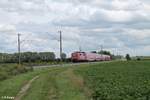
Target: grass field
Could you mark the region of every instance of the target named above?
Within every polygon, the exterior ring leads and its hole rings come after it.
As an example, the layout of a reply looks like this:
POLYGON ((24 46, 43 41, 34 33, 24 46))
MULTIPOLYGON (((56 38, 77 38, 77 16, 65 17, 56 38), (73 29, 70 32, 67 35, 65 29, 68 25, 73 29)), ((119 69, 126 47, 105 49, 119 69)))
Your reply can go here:
POLYGON ((77 73, 82 75, 84 77, 85 81, 85 85, 87 85, 91 90, 92 88, 92 95, 91 95, 94 100, 149 100, 150 92, 150 62, 148 61, 134 62, 130 61, 132 62, 117 62, 102 64, 98 64, 93 66, 89 66, 80 68, 77 69, 77 73))
POLYGON ((9 96, 16 97, 19 92, 23 86, 36 76, 38 75, 39 77, 31 83, 31 85, 28 90, 24 92, 24 94, 20 100, 149 100, 150 90, 150 61, 141 61, 137 62, 135 61, 123 62, 117 61, 119 62, 102 63, 79 65, 67 67, 60 67, 40 69, 36 69, 35 71, 24 74, 18 75, 0 82, 0 97, 5 96, 9 96))
POLYGON ((19 66, 16 64, 0 64, 0 81, 10 78, 13 76, 19 75, 20 74, 25 73, 29 71, 33 71, 32 67, 23 66, 19 66))

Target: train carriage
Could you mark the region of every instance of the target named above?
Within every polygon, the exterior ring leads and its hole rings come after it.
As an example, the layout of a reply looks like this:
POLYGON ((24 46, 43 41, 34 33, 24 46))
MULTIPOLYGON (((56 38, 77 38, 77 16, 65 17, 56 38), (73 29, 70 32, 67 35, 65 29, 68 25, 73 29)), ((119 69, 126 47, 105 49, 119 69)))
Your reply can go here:
POLYGON ((89 61, 110 61, 111 59, 112 58, 108 55, 99 54, 93 53, 79 52, 75 52, 73 53, 72 53, 71 57, 72 61, 76 62, 89 61))

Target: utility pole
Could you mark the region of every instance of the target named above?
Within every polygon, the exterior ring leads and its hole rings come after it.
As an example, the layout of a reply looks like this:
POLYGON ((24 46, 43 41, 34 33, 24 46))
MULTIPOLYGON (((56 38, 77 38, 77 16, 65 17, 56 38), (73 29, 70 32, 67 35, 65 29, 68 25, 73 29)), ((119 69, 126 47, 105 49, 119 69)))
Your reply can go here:
POLYGON ((103 50, 103 45, 101 45, 101 53, 103 50))
POLYGON ((79 50, 81 53, 82 49, 81 46, 79 46, 79 50))
POLYGON ((100 54, 101 52, 101 59, 104 60, 102 59, 103 51, 103 45, 100 45, 101 49, 100 54))
POLYGON ((116 53, 118 57, 118 49, 116 47, 116 53))
POLYGON ((101 56, 103 52, 103 45, 99 45, 101 46, 101 56))
POLYGON ((60 35, 60 59, 62 62, 62 31, 61 30, 59 31, 60 35))
POLYGON ((21 63, 21 51, 20 46, 21 48, 20 43, 21 45, 20 38, 21 34, 18 34, 18 63, 20 67, 21 63))

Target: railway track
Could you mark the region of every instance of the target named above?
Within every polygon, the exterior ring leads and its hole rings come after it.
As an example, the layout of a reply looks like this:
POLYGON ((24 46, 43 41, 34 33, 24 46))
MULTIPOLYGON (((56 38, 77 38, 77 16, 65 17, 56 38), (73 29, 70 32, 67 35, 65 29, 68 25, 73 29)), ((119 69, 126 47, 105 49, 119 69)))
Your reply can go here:
POLYGON ((55 67, 67 67, 80 65, 91 64, 105 63, 116 62, 114 61, 104 61, 100 62, 88 62, 76 63, 62 64, 50 65, 36 66, 31 66, 35 69, 42 68, 55 67))

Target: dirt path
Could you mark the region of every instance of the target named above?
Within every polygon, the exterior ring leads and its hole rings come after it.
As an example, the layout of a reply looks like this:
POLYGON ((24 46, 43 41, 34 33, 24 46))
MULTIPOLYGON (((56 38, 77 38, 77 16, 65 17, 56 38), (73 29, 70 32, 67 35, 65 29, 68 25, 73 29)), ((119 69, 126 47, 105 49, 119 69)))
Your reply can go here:
POLYGON ((34 78, 30 80, 27 84, 23 86, 17 95, 14 100, 21 100, 21 99, 26 93, 30 87, 33 81, 37 79, 38 77, 39 79, 39 76, 35 76, 34 78))
POLYGON ((88 90, 85 86, 84 81, 82 77, 78 76, 74 73, 74 69, 72 68, 70 68, 66 70, 60 73, 58 73, 60 74, 56 76, 56 80, 57 88, 59 91, 58 96, 59 94, 59 100, 89 100, 88 98, 90 94, 88 91, 88 90))
POLYGON ((78 89, 83 92, 86 97, 90 97, 91 96, 91 92, 90 89, 89 89, 85 86, 83 77, 82 77, 78 75, 78 76, 75 74, 73 69, 69 69, 66 71, 66 75, 67 74, 69 79, 75 88, 79 88, 78 89))

